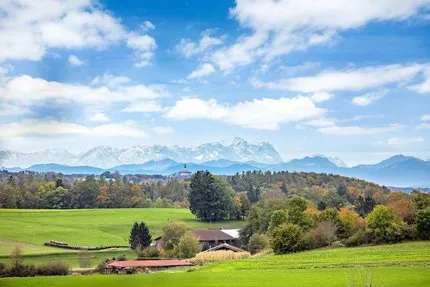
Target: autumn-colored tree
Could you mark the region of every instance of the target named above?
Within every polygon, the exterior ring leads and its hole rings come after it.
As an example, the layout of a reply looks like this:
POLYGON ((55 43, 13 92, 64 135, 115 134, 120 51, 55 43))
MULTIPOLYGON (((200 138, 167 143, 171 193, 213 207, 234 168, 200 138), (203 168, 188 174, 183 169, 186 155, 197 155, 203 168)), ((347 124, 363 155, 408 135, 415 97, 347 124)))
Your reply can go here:
POLYGON ((342 238, 348 238, 359 230, 364 229, 366 224, 365 220, 359 216, 360 215, 353 210, 346 208, 341 208, 338 214, 339 223, 338 226, 338 236, 342 238))
POLYGON ((414 221, 415 212, 412 201, 408 195, 403 193, 398 192, 394 192, 389 195, 386 205, 386 206, 390 208, 403 220, 408 223, 413 223, 414 221))

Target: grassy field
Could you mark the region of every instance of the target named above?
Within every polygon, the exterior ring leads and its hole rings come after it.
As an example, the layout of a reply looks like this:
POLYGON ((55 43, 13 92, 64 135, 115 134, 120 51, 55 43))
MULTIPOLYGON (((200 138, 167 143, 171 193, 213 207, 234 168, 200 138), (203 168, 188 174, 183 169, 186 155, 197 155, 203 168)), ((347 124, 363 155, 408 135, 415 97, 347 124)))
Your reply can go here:
POLYGON ((181 221, 192 227, 211 228, 226 227, 240 227, 244 222, 224 222, 215 224, 203 223, 199 221, 186 209, 158 209, 144 208, 142 209, 106 209, 74 210, 20 210, 0 209, 0 257, 6 257, 15 246, 19 246, 25 255, 35 255, 55 253, 69 253, 73 251, 42 246, 44 242, 51 240, 64 241, 73 244, 88 246, 113 245, 127 245, 129 233, 132 224, 137 221, 143 221, 148 224, 153 236, 160 235, 162 227, 169 221, 181 221))
POLYGON ((34 287, 45 286, 60 287, 93 287, 102 286, 107 287, 126 286, 130 287, 145 286, 159 287, 170 286, 185 286, 189 287, 206 286, 254 286, 263 287, 267 286, 316 287, 335 287, 362 286, 371 277, 372 286, 379 287, 425 287, 430 286, 430 242, 415 242, 392 245, 352 248, 324 249, 311 251, 288 255, 278 256, 271 255, 252 258, 238 261, 218 263, 195 269, 191 272, 181 271, 172 271, 126 276, 128 275, 104 275, 26 278, 14 278, 0 279, 0 287, 10 287, 14 286, 25 287, 29 286, 34 287))

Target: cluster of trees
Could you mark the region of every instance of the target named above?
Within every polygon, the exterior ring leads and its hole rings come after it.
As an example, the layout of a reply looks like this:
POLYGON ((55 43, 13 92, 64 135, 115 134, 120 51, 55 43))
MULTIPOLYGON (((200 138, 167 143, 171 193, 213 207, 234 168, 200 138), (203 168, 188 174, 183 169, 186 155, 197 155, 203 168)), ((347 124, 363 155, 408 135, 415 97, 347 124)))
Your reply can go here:
POLYGON ((398 242, 402 240, 430 239, 430 194, 414 192, 410 195, 402 193, 390 193, 384 202, 363 210, 362 205, 351 205, 338 208, 334 207, 322 208, 311 201, 296 195, 290 196, 280 193, 276 195, 265 196, 250 209, 246 225, 240 233, 242 243, 252 254, 270 246, 276 254, 280 254, 333 245, 339 245, 354 246, 373 243, 385 243, 398 242))
POLYGON ((231 186, 222 178, 213 176, 212 174, 207 171, 199 171, 191 178, 190 191, 188 197, 191 212, 199 219, 210 222, 215 221, 244 218, 250 205, 248 198, 245 194, 239 194, 235 195, 235 192, 231 186))
POLYGON ((58 174, 49 176, 41 174, 29 173, 14 173, 0 181, 0 208, 47 208, 51 209, 74 208, 114 208, 137 207, 187 207, 187 201, 188 183, 185 181, 179 181, 172 178, 163 180, 151 181, 140 183, 135 183, 127 176, 121 176, 118 174, 108 177, 102 176, 98 177, 94 176, 89 176, 72 180, 64 180, 63 176, 58 174))
POLYGON ((201 249, 197 239, 185 224, 181 223, 172 222, 163 227, 163 230, 160 243, 158 246, 151 246, 152 238, 149 229, 144 222, 138 223, 136 222, 132 227, 129 239, 130 248, 136 251, 139 258, 167 257, 178 258, 193 258, 201 249))

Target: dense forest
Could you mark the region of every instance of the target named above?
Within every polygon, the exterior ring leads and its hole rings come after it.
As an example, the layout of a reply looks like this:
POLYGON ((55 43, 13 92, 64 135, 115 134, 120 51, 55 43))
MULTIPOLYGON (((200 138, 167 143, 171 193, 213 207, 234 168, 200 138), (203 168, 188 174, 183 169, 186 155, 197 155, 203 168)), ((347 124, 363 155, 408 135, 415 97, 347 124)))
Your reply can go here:
MULTIPOLYGON (((26 172, 10 173, 5 171, 0 173, 0 208, 112 208, 135 207, 187 207, 190 180, 178 179, 170 177, 133 175, 121 175, 117 173, 105 173, 99 176, 66 176, 61 174, 26 172)), ((385 202, 390 190, 365 181, 334 175, 312 173, 264 172, 255 171, 238 174, 224 178, 225 186, 232 189, 233 193, 243 200, 244 194, 251 205, 264 197, 276 196, 280 193, 288 196, 299 195, 309 200, 319 206, 334 207, 338 208, 351 205, 363 205, 366 200, 375 204, 385 202)))
POLYGON ((264 249, 269 245, 276 254, 280 254, 328 246, 354 246, 358 245, 397 242, 404 240, 430 239, 430 195, 426 193, 414 192, 410 194, 398 192, 391 192, 385 188, 362 181, 337 176, 309 173, 245 173, 226 178, 227 181, 215 177, 208 172, 196 172, 191 181, 189 199, 191 211, 201 220, 210 221, 225 219, 246 218, 246 226, 240 230, 241 246, 254 253, 264 249))

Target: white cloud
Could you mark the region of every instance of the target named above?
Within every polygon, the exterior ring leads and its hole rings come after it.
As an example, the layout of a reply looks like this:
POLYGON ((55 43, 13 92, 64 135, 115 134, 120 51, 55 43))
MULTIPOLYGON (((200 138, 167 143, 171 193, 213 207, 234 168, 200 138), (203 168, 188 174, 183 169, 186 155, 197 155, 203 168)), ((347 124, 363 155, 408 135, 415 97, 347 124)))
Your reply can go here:
POLYGON ((236 0, 236 5, 231 10, 231 14, 240 24, 243 28, 251 30, 251 34, 242 34, 235 43, 215 51, 211 57, 212 62, 221 70, 227 71, 236 67, 249 64, 261 59, 267 61, 295 50, 302 50, 311 46, 323 44, 329 42, 340 32, 364 26, 371 22, 394 21, 403 21, 420 13, 422 9, 430 6, 430 0, 385 0, 376 2, 372 0, 336 0, 328 1, 300 0, 236 0))
POLYGON ((156 126, 150 129, 156 134, 159 135, 165 135, 170 134, 174 132, 173 128, 166 126, 156 126))
POLYGON ((430 67, 428 67, 425 72, 424 75, 424 81, 415 85, 410 86, 409 88, 419 93, 425 94, 429 94, 430 92, 430 67))
POLYGON ((96 86, 103 86, 103 85, 107 86, 111 88, 115 88, 120 86, 125 85, 131 82, 131 79, 127 77, 123 76, 117 76, 110 74, 106 73, 100 76, 96 76, 91 82, 91 85, 96 86))
POLYGON ((144 21, 141 27, 141 28, 144 32, 155 29, 155 25, 151 22, 146 20, 147 21, 144 21))
POLYGON ((34 136, 57 136, 78 135, 102 137, 127 137, 138 138, 145 137, 145 131, 132 122, 105 124, 94 126, 85 126, 80 124, 67 122, 53 121, 28 120, 26 121, 4 124, 0 124, 0 138, 6 138, 4 139, 34 136))
POLYGON ((395 124, 390 125, 382 127, 371 127, 349 126, 343 126, 331 125, 319 128, 318 131, 322 133, 327 135, 342 136, 346 136, 369 135, 374 135, 383 133, 392 132, 398 130, 401 126, 395 124))
POLYGON ((282 123, 286 123, 297 122, 315 119, 321 117, 325 112, 325 110, 317 107, 309 97, 298 96, 293 98, 283 98, 275 99, 265 98, 231 104, 219 104, 215 99, 208 100, 204 100, 197 98, 185 98, 176 102, 176 104, 167 111, 166 116, 173 119, 183 120, 192 119, 205 119, 218 120, 230 124, 248 128, 268 130, 275 130, 279 128, 282 123))
MULTIPOLYGON (((114 43, 126 42, 130 48, 134 49, 139 59, 139 63, 145 65, 152 54, 148 52, 148 39, 142 40, 148 35, 140 35, 130 32, 118 20, 105 11, 97 1, 87 0, 76 1, 72 0, 63 1, 53 0, 44 0, 40 1, 24 0, 18 1, 6 0, 0 2, 0 62, 10 60, 29 60, 38 61, 52 48, 76 49, 87 48, 103 49, 114 43)), ((151 43, 150 48, 156 48, 151 43)))
POLYGON ((334 96, 334 95, 329 93, 323 92, 317 92, 319 93, 314 93, 311 97, 312 100, 317 103, 327 101, 333 98, 334 96))
POLYGON ((108 122, 110 121, 109 117, 105 114, 101 112, 98 112, 94 114, 89 118, 90 121, 97 122, 108 122))
POLYGON ((163 107, 158 102, 151 100, 146 100, 139 103, 134 103, 128 106, 124 109, 122 111, 126 112, 135 113, 139 112, 141 113, 154 112, 158 112, 163 110, 163 107))
POLYGON ((80 59, 75 55, 71 55, 68 57, 68 61, 70 65, 75 66, 80 66, 84 65, 84 61, 83 61, 80 59))
MULTIPOLYGON (((161 86, 148 86, 140 84, 134 85, 130 84, 128 78, 124 77, 116 77, 109 75, 105 75, 94 79, 91 85, 69 84, 46 80, 32 77, 24 74, 23 76, 11 77, 0 83, 0 106, 4 105, 13 106, 18 110, 24 111, 31 109, 34 105, 48 103, 46 102, 70 104, 70 103, 97 108, 108 106, 112 104, 121 104, 125 105, 124 111, 137 111, 138 107, 147 106, 154 106, 159 100, 167 95, 167 91, 161 86), (109 86, 103 85, 112 78, 112 81, 109 86)), ((148 108, 144 111, 151 111, 148 108)))
POLYGON ((181 39, 180 43, 176 46, 177 51, 185 57, 188 58, 195 55, 199 55, 206 52, 214 47, 222 44, 223 42, 222 38, 215 37, 211 35, 210 31, 204 31, 201 38, 198 42, 194 42, 188 39, 181 39))
POLYGON ((354 97, 352 101, 353 104, 361 106, 366 106, 380 99, 385 96, 388 92, 387 90, 380 90, 382 91, 370 92, 360 96, 354 97))
POLYGON ((391 137, 393 138, 389 138, 386 143, 391 146, 402 146, 414 144, 424 142, 424 139, 421 137, 403 138, 395 137, 391 137))
POLYGON ((134 64, 138 67, 143 67, 149 65, 152 58, 155 50, 157 46, 155 40, 151 37, 147 35, 139 35, 132 33, 129 37, 127 41, 127 46, 133 49, 137 60, 138 61, 134 64))
POLYGON ((425 122, 430 121, 430 114, 424 114, 421 118, 421 120, 425 122))
POLYGON ((210 64, 209 63, 205 63, 203 64, 195 70, 190 73, 187 78, 190 79, 194 79, 204 77, 209 75, 215 72, 215 68, 210 64))
POLYGON ((421 119, 421 123, 416 127, 419 129, 430 129, 430 114, 426 114, 422 115, 421 119))
POLYGON ((323 91, 327 92, 342 91, 357 91, 384 86, 390 84, 394 84, 398 85, 407 83, 425 71, 429 64, 418 64, 398 65, 372 66, 340 70, 327 70, 311 76, 297 77, 289 78, 274 82, 264 82, 254 81, 254 86, 267 88, 277 90, 284 90, 306 92, 319 92, 323 91))

